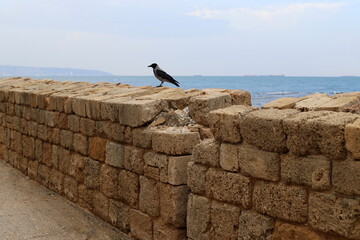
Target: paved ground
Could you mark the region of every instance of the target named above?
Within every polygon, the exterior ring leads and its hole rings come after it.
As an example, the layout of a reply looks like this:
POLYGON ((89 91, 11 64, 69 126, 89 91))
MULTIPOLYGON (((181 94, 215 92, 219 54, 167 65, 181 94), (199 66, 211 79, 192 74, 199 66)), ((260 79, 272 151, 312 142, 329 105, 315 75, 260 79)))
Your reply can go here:
POLYGON ((0 160, 0 239, 3 240, 99 240, 130 240, 127 236, 113 228, 108 224, 100 220, 91 214, 78 207, 62 197, 48 190, 25 176, 0 160))

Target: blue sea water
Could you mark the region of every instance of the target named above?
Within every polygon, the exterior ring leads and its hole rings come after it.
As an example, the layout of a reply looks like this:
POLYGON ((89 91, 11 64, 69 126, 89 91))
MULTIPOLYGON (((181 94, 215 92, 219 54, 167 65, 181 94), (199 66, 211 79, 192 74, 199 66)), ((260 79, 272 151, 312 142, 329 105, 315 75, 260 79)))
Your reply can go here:
MULTIPOLYGON (((173 77, 180 82, 181 88, 186 89, 190 89, 194 88, 198 89, 211 88, 236 89, 243 89, 249 91, 252 96, 252 102, 254 106, 260 106, 268 102, 281 97, 299 97, 314 93, 323 93, 331 95, 336 93, 360 91, 360 77, 298 77, 276 76, 188 76, 177 76, 173 77)), ((160 82, 152 76, 48 76, 36 78, 48 78, 63 81, 78 81, 119 83, 128 84, 134 86, 142 86, 146 85, 157 86, 160 82)), ((174 85, 165 82, 163 86, 174 87, 174 85)))

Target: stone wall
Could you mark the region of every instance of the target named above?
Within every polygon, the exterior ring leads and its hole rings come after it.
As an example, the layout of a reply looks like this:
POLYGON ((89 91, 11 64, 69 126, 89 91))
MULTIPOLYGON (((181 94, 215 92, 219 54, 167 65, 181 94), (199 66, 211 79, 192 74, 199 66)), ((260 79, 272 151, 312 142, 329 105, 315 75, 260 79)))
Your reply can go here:
POLYGON ((360 239, 360 164, 359 160, 360 138, 360 115, 350 113, 326 111, 313 111, 303 112, 293 109, 282 110, 276 109, 257 110, 248 106, 233 106, 209 112, 210 127, 216 138, 203 141, 194 148, 192 159, 188 166, 188 185, 191 190, 188 203, 187 230, 189 239, 299 239, 317 239, 321 240, 332 239, 360 239))
POLYGON ((189 189, 187 185, 187 164, 190 160, 193 147, 212 134, 207 127, 207 115, 212 110, 236 104, 250 104, 249 92, 237 90, 191 90, 185 91, 181 89, 144 87, 135 88, 127 85, 103 83, 93 84, 82 82, 60 82, 49 80, 36 80, 25 78, 0 78, 0 158, 13 166, 32 179, 83 207, 137 239, 186 239, 186 220, 189 189), (193 119, 196 119, 204 125, 196 124, 193 119))
POLYGON ((21 78, 0 79, 0 159, 4 160, 34 180, 92 212, 136 239, 239 239, 309 239, 313 240, 338 239, 360 239, 360 161, 360 115, 340 111, 356 112, 356 104, 347 104, 350 108, 332 109, 340 112, 327 111, 317 108, 281 107, 279 102, 262 110, 252 107, 249 93, 241 90, 208 89, 202 90, 186 90, 172 88, 132 87, 120 84, 75 82, 62 82, 21 78))

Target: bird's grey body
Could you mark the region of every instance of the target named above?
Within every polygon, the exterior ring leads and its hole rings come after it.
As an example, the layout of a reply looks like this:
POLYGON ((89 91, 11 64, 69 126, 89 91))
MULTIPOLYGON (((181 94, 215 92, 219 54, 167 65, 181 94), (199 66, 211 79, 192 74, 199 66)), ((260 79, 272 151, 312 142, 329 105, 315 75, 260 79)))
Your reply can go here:
POLYGON ((153 69, 154 76, 160 81, 161 81, 161 84, 157 87, 161 87, 164 82, 168 82, 173 84, 179 87, 179 82, 174 79, 163 70, 155 63, 152 64, 147 67, 152 67, 153 69))

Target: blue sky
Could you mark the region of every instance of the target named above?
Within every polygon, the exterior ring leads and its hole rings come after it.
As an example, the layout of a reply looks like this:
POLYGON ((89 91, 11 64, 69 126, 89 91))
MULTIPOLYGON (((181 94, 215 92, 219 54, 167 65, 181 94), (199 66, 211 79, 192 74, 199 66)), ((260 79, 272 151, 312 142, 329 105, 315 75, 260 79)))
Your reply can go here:
POLYGON ((219 1, 187 0, 177 1, 151 0, 0 0, 0 65, 11 65, 97 69, 120 75, 151 75, 151 69, 145 67, 155 61, 172 75, 191 75, 195 74, 214 75, 284 74, 295 76, 323 76, 360 75, 360 0, 330 1, 311 1, 225 0, 219 1))

